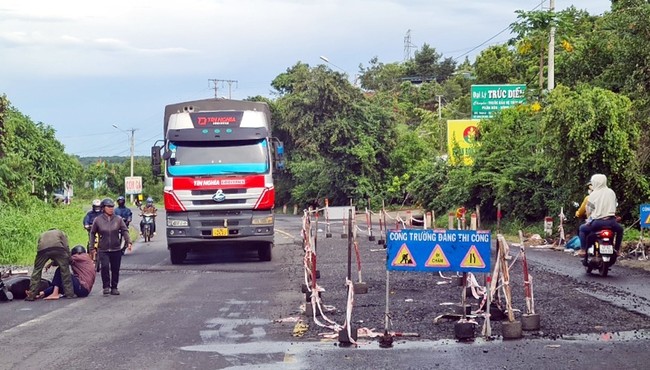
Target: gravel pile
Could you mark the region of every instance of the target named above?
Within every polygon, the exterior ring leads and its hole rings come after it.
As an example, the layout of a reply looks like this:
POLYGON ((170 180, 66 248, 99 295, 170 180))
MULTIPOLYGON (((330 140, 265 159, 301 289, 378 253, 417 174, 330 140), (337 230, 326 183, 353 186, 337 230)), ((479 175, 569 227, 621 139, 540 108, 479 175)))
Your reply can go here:
MULTIPOLYGON (((650 328, 650 321, 646 317, 609 304, 582 292, 592 289, 607 289, 592 286, 587 282, 578 282, 565 276, 559 276, 529 262, 529 272, 534 276, 535 310, 541 317, 541 330, 533 332, 524 332, 525 337, 559 338, 576 334, 626 331, 650 328)), ((390 316, 392 320, 392 331, 419 334, 419 338, 431 340, 454 339, 454 320, 441 319, 434 323, 434 318, 453 311, 449 303, 460 304, 462 288, 448 279, 440 277, 438 273, 404 272, 391 271, 390 276, 390 316)), ((366 235, 359 238, 363 281, 368 285, 368 293, 355 295, 352 321, 355 326, 368 328, 383 333, 386 302, 386 250, 375 242, 370 242, 366 235)), ((336 310, 325 314, 338 324, 344 324, 347 293, 345 282, 348 270, 348 253, 347 240, 340 237, 340 233, 333 233, 333 238, 325 238, 325 232, 319 232, 317 243, 317 259, 320 278, 316 282, 326 289, 321 295, 324 305, 333 306, 336 310)), ((516 262, 510 272, 514 311, 517 318, 526 310, 523 282, 522 263, 516 262)), ((329 329, 318 326, 309 317, 309 328, 304 337, 311 339, 321 338, 321 333, 332 333, 329 329)), ((501 334, 501 322, 492 320, 492 335, 498 339, 501 334)), ((471 304, 473 312, 478 308, 480 301, 468 295, 467 303, 471 304)), ((352 254, 352 281, 357 281, 356 258, 352 254)), ((484 320, 480 317, 476 320, 479 326, 476 331, 478 337, 484 320)), ((476 278, 483 286, 485 274, 477 274, 476 278)), ((302 271, 298 270, 296 280, 303 282, 302 271)), ((634 273, 647 275, 646 271, 630 270, 634 273)), ((456 273, 444 273, 445 277, 452 277, 456 273)), ((493 254, 491 267, 496 262, 493 254)), ((296 247, 297 253, 301 253, 301 247, 296 247)))

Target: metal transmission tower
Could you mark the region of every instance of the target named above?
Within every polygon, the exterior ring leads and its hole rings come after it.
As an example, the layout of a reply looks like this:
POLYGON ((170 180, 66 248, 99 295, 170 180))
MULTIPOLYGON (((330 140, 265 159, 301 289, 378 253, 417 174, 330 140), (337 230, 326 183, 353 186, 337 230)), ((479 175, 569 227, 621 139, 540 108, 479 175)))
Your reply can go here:
POLYGON ((229 80, 213 79, 209 79, 209 83, 210 82, 213 84, 214 94, 215 99, 218 98, 218 91, 219 85, 224 86, 224 82, 228 84, 228 99, 231 99, 231 93, 232 85, 233 83, 237 84, 239 82, 236 80, 229 80))
POLYGON ((411 30, 409 29, 406 34, 404 38, 404 62, 408 61, 412 59, 412 50, 416 47, 411 41, 411 30))

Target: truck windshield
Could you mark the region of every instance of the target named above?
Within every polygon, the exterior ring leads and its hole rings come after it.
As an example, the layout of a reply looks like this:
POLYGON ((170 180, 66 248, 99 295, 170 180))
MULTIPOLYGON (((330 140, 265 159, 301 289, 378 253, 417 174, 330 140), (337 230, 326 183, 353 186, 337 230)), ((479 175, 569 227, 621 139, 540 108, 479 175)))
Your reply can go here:
POLYGON ((170 175, 179 176, 219 175, 238 174, 260 174, 269 172, 269 153, 266 139, 260 140, 208 142, 170 142, 168 148, 171 153, 167 168, 170 175))

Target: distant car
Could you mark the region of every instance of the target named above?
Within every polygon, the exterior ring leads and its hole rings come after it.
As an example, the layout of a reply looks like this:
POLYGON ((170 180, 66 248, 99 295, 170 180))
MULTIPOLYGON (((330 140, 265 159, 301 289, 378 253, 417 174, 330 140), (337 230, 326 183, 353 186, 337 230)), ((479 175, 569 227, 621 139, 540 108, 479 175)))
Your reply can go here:
POLYGON ((63 190, 55 190, 52 196, 53 197, 52 199, 54 203, 61 203, 65 202, 65 197, 63 193, 63 190))

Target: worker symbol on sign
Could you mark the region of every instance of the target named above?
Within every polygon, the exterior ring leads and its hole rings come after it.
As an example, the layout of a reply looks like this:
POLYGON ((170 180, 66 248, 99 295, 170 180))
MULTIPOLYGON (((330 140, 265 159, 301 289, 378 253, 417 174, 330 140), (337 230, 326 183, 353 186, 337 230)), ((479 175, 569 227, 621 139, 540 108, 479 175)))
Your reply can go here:
POLYGON ((411 253, 406 244, 402 244, 397 254, 392 262, 392 266, 415 267, 416 263, 413 258, 411 253))
POLYGON ((477 249, 475 245, 471 245, 469 250, 463 259, 460 266, 464 268, 485 268, 485 263, 483 259, 477 249))

